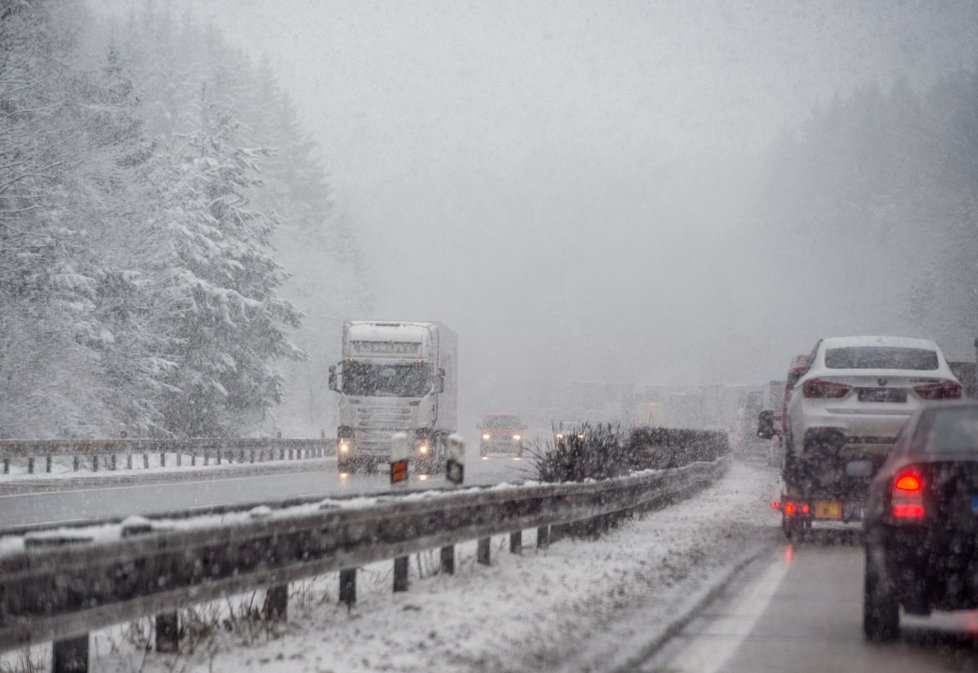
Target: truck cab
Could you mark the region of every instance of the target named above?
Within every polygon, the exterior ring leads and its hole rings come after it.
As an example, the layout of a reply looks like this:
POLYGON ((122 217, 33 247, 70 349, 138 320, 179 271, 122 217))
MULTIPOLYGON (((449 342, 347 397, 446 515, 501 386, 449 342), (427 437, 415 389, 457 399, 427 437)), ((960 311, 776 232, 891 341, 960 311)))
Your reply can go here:
POLYGON ((339 425, 337 431, 337 464, 340 472, 350 472, 362 468, 372 472, 380 464, 389 462, 393 435, 401 431, 409 434, 412 448, 411 463, 418 471, 436 471, 444 465, 447 438, 457 427, 457 340, 454 332, 437 322, 412 322, 349 321, 344 324, 341 362, 330 368, 329 388, 339 394, 339 425))

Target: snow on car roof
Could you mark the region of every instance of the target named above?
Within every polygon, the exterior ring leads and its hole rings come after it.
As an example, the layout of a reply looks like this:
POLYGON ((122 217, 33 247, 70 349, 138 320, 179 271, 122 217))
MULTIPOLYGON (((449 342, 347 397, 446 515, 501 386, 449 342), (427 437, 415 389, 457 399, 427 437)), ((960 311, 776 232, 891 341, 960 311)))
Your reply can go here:
POLYGON ((939 350, 935 342, 925 339, 909 337, 877 336, 849 336, 845 337, 830 337, 823 340, 824 348, 881 346, 919 348, 933 350, 939 350))

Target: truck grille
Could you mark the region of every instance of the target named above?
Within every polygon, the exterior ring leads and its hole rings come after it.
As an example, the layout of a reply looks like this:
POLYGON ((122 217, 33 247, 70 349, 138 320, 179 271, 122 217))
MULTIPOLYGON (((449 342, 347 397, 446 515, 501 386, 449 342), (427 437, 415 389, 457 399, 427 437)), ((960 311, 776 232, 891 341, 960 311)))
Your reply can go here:
POLYGON ((356 428, 359 448, 365 453, 376 456, 389 456, 391 448, 391 436, 397 432, 410 430, 413 425, 413 409, 398 402, 385 402, 381 400, 372 400, 360 404, 357 408, 357 423, 356 428))

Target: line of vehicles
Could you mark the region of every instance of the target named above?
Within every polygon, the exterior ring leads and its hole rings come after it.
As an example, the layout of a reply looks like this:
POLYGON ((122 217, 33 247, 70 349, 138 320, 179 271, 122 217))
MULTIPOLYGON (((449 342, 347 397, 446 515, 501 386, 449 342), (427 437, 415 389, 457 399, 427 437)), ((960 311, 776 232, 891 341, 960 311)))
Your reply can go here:
POLYGON ((771 504, 781 510, 783 529, 789 540, 818 522, 861 522, 866 554, 863 621, 864 634, 871 640, 891 640, 899 634, 900 609, 909 614, 928 615, 933 610, 978 609, 978 401, 962 400, 965 387, 936 343, 922 339, 876 336, 821 339, 809 355, 796 357, 789 368, 781 411, 765 410, 759 415, 758 435, 775 443, 781 456, 780 498, 771 504))

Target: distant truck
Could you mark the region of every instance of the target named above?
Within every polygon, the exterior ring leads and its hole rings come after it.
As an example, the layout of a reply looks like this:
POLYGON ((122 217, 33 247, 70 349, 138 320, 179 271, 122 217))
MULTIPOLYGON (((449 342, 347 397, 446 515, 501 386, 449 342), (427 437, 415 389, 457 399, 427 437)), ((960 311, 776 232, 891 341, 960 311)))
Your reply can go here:
POLYGON ((372 471, 380 464, 389 462, 392 436, 400 431, 408 433, 411 444, 411 464, 420 472, 440 471, 444 467, 448 435, 457 431, 457 336, 452 330, 437 322, 346 321, 343 328, 342 361, 329 369, 329 389, 339 393, 339 425, 337 431, 337 464, 340 472, 351 472, 361 468, 372 471))

